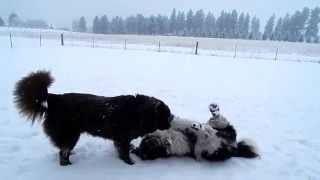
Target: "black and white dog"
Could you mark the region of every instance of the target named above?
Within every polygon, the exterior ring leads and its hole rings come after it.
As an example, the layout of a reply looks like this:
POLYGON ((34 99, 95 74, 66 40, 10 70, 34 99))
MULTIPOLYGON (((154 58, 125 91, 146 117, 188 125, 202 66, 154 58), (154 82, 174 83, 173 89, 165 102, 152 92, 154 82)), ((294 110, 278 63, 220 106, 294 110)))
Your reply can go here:
MULTIPOLYGON (((174 156, 192 156, 193 148, 193 143, 186 134, 186 130, 190 127, 196 129, 200 129, 201 124, 194 121, 189 120, 180 118, 181 117, 174 116, 171 124, 171 128, 166 130, 156 130, 155 132, 145 135, 142 139, 139 146, 131 151, 138 156, 143 160, 153 160, 159 158, 164 158, 174 156)), ((195 140, 194 131, 190 131, 190 136, 195 140)))
MULTIPOLYGON (((183 126, 182 128, 175 129, 171 128, 167 130, 159 130, 153 133, 146 135, 142 140, 139 147, 132 151, 143 160, 149 160, 174 156, 189 156, 199 160, 219 161, 228 159, 232 157, 240 157, 253 158, 258 156, 256 149, 254 144, 247 140, 243 140, 238 142, 236 140, 236 131, 232 125, 228 122, 226 118, 219 113, 219 108, 217 104, 212 104, 208 107, 213 115, 207 123, 199 125, 195 123, 194 124, 186 123, 187 126, 183 126)), ((179 122, 177 119, 175 122, 179 122)))
POLYGON ((116 148, 119 154, 120 159, 129 164, 135 164, 130 157, 129 153, 131 145, 131 140, 140 136, 153 132, 158 129, 163 130, 169 128, 173 117, 168 106, 160 100, 153 97, 142 95, 125 95, 113 97, 106 97, 87 94, 72 93, 62 94, 56 94, 48 93, 48 87, 52 84, 53 79, 48 71, 39 71, 30 74, 18 81, 14 90, 15 104, 20 112, 33 122, 37 120, 43 120, 43 125, 44 131, 48 136, 52 142, 60 151, 60 165, 67 165, 71 164, 69 157, 81 134, 85 132, 95 136, 113 140, 116 148))

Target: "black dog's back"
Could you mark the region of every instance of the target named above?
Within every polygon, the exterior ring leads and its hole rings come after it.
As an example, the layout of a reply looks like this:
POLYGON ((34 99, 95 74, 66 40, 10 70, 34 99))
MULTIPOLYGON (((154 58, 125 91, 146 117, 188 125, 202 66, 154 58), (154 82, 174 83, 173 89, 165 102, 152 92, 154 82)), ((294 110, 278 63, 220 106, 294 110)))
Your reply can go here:
POLYGON ((69 123, 74 128, 79 128, 80 133, 87 132, 93 135, 112 139, 131 138, 135 138, 149 132, 151 132, 158 128, 163 129, 169 128, 169 123, 164 122, 163 125, 157 122, 158 114, 162 110, 168 112, 163 112, 163 118, 169 118, 166 116, 170 115, 170 111, 166 108, 162 102, 154 98, 142 95, 133 96, 131 95, 126 95, 111 97, 106 97, 87 94, 70 93, 61 95, 49 94, 48 99, 48 108, 45 125, 46 123, 55 124, 47 126, 49 128, 54 127, 54 125, 59 124, 59 129, 64 128, 60 126, 61 122, 65 125, 69 123), (158 103, 160 107, 156 107, 158 103))

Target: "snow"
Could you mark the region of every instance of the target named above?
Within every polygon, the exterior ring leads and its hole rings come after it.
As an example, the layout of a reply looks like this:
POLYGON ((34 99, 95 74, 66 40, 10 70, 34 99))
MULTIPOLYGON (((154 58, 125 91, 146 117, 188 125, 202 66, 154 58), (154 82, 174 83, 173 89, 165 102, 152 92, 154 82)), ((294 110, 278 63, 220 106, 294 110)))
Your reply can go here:
POLYGON ((0 88, 0 165, 1 179, 42 179, 47 180, 66 179, 137 179, 141 180, 153 178, 160 179, 228 179, 232 180, 309 179, 314 180, 320 178, 320 140, 318 131, 320 112, 320 64, 279 61, 255 61, 250 58, 233 59, 231 51, 227 57, 213 56, 196 56, 191 54, 133 50, 62 46, 56 46, 53 41, 40 48, 38 40, 19 37, 15 37, 19 45, 9 49, 7 36, 0 36, 1 65, 0 88), (77 145, 71 158, 73 165, 66 167, 59 166, 57 152, 43 132, 40 123, 32 125, 19 115, 13 103, 12 93, 16 81, 28 73, 40 69, 50 70, 56 80, 48 92, 57 93, 75 92, 92 93, 107 96, 141 93, 158 97, 167 103, 176 115, 201 122, 206 122, 210 116, 208 105, 213 102, 219 103, 222 114, 237 128, 239 138, 249 138, 255 140, 259 148, 261 157, 256 159, 234 158, 228 161, 220 163, 198 162, 189 158, 174 158, 151 161, 142 161, 132 155, 136 162, 134 166, 129 166, 118 159, 111 141, 83 135, 77 145))

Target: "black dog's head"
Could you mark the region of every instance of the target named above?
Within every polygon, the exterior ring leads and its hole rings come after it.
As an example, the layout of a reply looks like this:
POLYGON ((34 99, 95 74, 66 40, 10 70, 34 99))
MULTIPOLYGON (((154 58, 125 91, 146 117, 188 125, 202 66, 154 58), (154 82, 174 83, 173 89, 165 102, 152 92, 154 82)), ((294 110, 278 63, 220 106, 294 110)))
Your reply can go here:
POLYGON ((137 105, 139 106, 138 110, 139 116, 141 123, 142 134, 149 133, 150 133, 158 129, 160 130, 164 130, 170 128, 170 123, 172 119, 172 116, 169 108, 165 103, 160 100, 153 97, 151 97, 143 95, 136 95, 137 105))
POLYGON ((170 111, 169 107, 164 103, 160 101, 160 102, 157 103, 155 107, 156 117, 157 128, 161 130, 167 129, 170 128, 171 121, 173 120, 173 116, 170 111))

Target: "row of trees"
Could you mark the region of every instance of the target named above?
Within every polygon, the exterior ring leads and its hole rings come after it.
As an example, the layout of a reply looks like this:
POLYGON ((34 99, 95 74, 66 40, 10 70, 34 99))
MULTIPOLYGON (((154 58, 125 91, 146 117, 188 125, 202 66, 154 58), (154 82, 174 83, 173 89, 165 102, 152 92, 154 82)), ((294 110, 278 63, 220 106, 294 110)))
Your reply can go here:
MULTIPOLYGON (((263 32, 260 23, 260 19, 257 17, 252 17, 247 13, 239 13, 235 10, 229 12, 223 11, 217 17, 211 12, 205 13, 202 9, 195 12, 191 10, 187 12, 173 10, 170 17, 162 15, 153 15, 146 17, 141 14, 124 18, 116 16, 109 19, 107 15, 104 15, 100 17, 96 16, 93 21, 92 28, 92 33, 110 34, 143 34, 166 35, 189 36, 205 37, 226 38, 254 39, 273 40, 298 42, 319 42, 319 32, 318 25, 320 21, 320 8, 317 7, 313 9, 305 8, 300 11, 298 9, 293 15, 288 14, 277 19, 275 15, 271 16, 267 22, 263 32)), ((88 30, 86 21, 84 17, 82 17, 78 20, 73 22, 72 26, 74 31, 87 32, 88 30)))
MULTIPOLYGON (((24 21, 15 13, 11 13, 8 18, 7 25, 13 27, 20 27, 37 28, 49 28, 49 26, 44 20, 38 19, 32 19, 24 21)), ((5 26, 6 24, 4 20, 0 17, 0 26, 5 26)))
MULTIPOLYGON (((230 13, 222 11, 219 17, 215 17, 212 12, 205 13, 203 10, 199 10, 194 13, 191 9, 186 13, 182 11, 177 12, 174 8, 170 17, 161 15, 145 17, 141 14, 124 18, 117 16, 110 19, 105 15, 100 17, 96 16, 93 21, 92 30, 93 33, 99 33, 106 34, 111 33, 120 34, 124 33, 133 34, 150 34, 167 35, 190 36, 212 37, 227 38, 260 39, 261 35, 260 30, 260 21, 256 16, 251 19, 249 13, 239 13, 235 10, 230 13), (250 25, 250 20, 251 22, 251 28, 250 25)), ((73 29, 79 32, 87 28, 73 29)), ((72 24, 80 24, 80 20, 84 18, 82 16, 81 19, 72 24)))
POLYGON ((300 11, 296 11, 291 17, 288 13, 283 17, 278 18, 277 23, 275 15, 271 16, 267 22, 262 39, 267 40, 265 39, 272 40, 289 41, 294 42, 319 42, 319 30, 318 25, 320 21, 320 8, 318 7, 311 10, 309 8, 305 8, 300 11))

